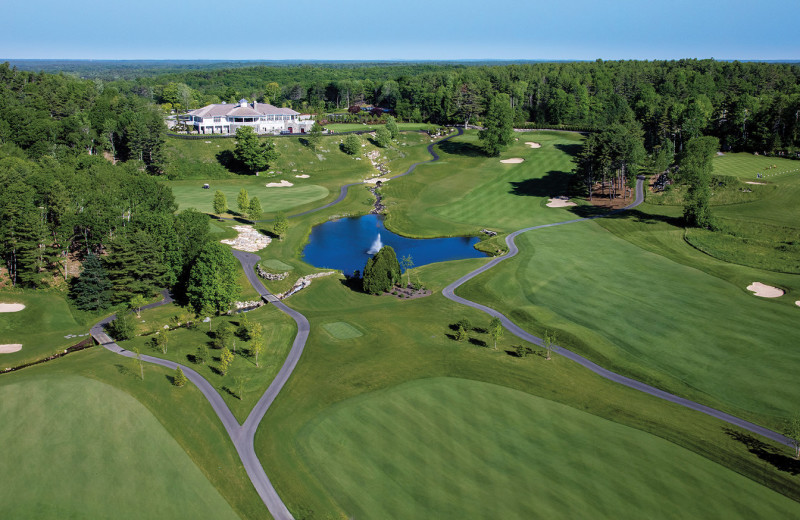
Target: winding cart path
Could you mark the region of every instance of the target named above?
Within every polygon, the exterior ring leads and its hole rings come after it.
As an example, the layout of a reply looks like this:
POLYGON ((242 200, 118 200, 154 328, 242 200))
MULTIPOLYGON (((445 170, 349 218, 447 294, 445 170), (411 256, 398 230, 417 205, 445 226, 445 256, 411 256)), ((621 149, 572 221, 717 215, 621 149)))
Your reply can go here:
MULTIPOLYGON (((308 338, 310 326, 305 316, 282 303, 264 287, 255 272, 255 265, 260 259, 258 255, 234 250, 233 254, 240 261, 249 281, 262 298, 295 320, 298 331, 286 360, 273 381, 252 410, 244 423, 240 425, 220 395, 205 378, 187 366, 147 355, 141 355, 141 360, 174 370, 179 366, 191 382, 195 384, 207 399, 228 433, 253 485, 275 520, 293 520, 293 517, 275 490, 255 452, 254 438, 257 427, 298 363, 308 338)), ((668 401, 709 415, 731 424, 786 445, 792 442, 781 434, 687 399, 679 397, 651 386, 608 370, 565 348, 557 347, 557 353, 610 380, 668 401)), ((447 286, 442 294, 452 301, 475 308, 500 319, 506 329, 521 339, 542 346, 543 340, 525 331, 499 312, 491 308, 457 296, 455 290, 468 281, 518 253, 515 238, 520 234, 538 229, 575 223, 602 217, 602 215, 525 228, 512 233, 505 239, 510 251, 506 255, 496 258, 447 286)), ((90 333, 98 343, 110 351, 134 359, 136 354, 121 348, 103 329, 116 316, 110 316, 93 326, 90 333)), ((434 146, 453 137, 463 135, 463 129, 458 127, 458 132, 429 145, 428 150, 432 156, 431 160, 412 164, 404 173, 391 177, 393 179, 412 173, 418 165, 438 161, 440 156, 434 151, 434 146)), ((344 200, 349 187, 365 183, 361 182, 342 186, 339 197, 329 204, 290 216, 296 217, 328 208, 344 200)), ((637 180, 635 201, 630 205, 614 213, 632 208, 644 201, 642 177, 637 180)), ((170 303, 172 299, 165 291, 163 300, 143 307, 147 309, 170 303)))

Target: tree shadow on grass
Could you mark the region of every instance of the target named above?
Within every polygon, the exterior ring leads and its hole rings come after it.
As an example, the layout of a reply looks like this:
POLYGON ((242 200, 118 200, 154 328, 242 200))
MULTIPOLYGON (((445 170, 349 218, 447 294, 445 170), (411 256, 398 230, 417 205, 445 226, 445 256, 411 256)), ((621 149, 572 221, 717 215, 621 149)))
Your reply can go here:
POLYGON ((723 428, 723 431, 732 438, 746 447, 750 453, 754 454, 760 459, 770 464, 777 469, 781 471, 796 475, 800 474, 800 461, 794 459, 782 453, 772 446, 763 442, 752 435, 736 431, 729 428, 723 428))
POLYGON ((526 196, 549 197, 564 195, 567 191, 571 174, 568 172, 551 170, 544 176, 540 178, 532 178, 516 182, 514 181, 510 182, 511 188, 509 193, 520 196, 526 196))
POLYGON ((488 347, 488 344, 484 341, 476 338, 470 337, 469 342, 473 345, 484 348, 488 347))
POLYGON ((554 147, 572 157, 577 157, 582 149, 582 144, 555 144, 554 147))
POLYGON ((242 175, 253 175, 240 161, 238 161, 231 150, 222 150, 215 155, 215 157, 219 163, 219 164, 232 173, 242 175))
POLYGON ((478 146, 472 143, 453 141, 453 139, 439 143, 438 147, 442 152, 453 155, 458 155, 468 157, 480 157, 485 158, 487 157, 484 151, 478 146))

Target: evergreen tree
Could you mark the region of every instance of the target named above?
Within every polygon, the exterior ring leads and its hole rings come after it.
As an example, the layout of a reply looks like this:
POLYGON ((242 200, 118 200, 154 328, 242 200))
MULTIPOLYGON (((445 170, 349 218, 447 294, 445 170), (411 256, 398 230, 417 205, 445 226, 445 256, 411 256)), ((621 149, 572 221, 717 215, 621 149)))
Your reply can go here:
POLYGON ((187 379, 181 368, 177 366, 175 373, 173 377, 173 384, 177 387, 181 387, 185 385, 187 381, 187 379))
POLYGON ((190 272, 186 293, 188 301, 199 313, 201 309, 207 308, 219 312, 227 311, 239 295, 238 276, 238 262, 227 247, 215 242, 208 242, 199 254, 190 272))
POLYGON ((222 191, 216 190, 214 196, 213 205, 213 209, 215 214, 220 215, 226 212, 228 208, 226 199, 225 195, 222 191))
POLYGON ((163 252, 151 235, 143 231, 138 231, 128 236, 121 235, 111 242, 106 263, 109 278, 113 285, 114 291, 112 302, 129 302, 137 293, 148 297, 166 284, 167 267, 163 252))
POLYGON ((312 126, 308 135, 308 142, 312 149, 316 151, 320 144, 322 137, 322 132, 323 128, 318 121, 314 121, 312 126))
POLYGON ((285 214, 282 212, 277 215, 275 220, 273 224, 273 232, 282 240, 289 227, 289 223, 287 218, 285 214))
POLYGON ((368 260, 364 270, 363 278, 362 282, 364 291, 371 294, 378 294, 389 290, 401 280, 400 267, 394 249, 390 246, 383 246, 373 257, 368 260))
POLYGON ((680 163, 680 177, 682 182, 689 184, 685 200, 683 215, 687 225, 709 229, 713 228, 713 221, 709 202, 711 194, 711 175, 713 168, 712 159, 719 146, 717 137, 706 136, 692 138, 687 144, 685 152, 680 163))
POLYGON ((490 156, 498 156, 501 151, 512 141, 513 135, 513 115, 508 94, 500 93, 492 97, 484 122, 484 130, 479 131, 479 138, 486 154, 490 156))
POLYGON ((385 128, 390 132, 391 139, 396 139, 399 134, 399 128, 397 124, 396 119, 392 116, 388 116, 386 120, 385 128))
POLYGON ((89 254, 84 261, 81 270, 80 276, 74 282, 72 288, 71 295, 78 309, 83 310, 101 310, 109 307, 111 296, 111 289, 112 285, 104 268, 99 258, 93 254, 89 254))

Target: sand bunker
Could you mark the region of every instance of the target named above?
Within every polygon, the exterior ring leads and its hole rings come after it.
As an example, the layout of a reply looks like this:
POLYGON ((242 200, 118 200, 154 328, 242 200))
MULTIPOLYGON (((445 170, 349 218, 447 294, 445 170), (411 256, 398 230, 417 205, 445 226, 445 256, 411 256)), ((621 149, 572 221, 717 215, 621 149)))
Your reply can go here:
POLYGON ((508 159, 502 160, 499 162, 506 164, 514 164, 521 163, 525 160, 522 158, 512 158, 508 159))
POLYGON ((756 296, 768 298, 774 298, 782 296, 784 293, 784 291, 778 288, 760 283, 761 282, 753 282, 751 285, 747 286, 747 290, 752 291, 756 296))
POLYGON ((248 252, 256 252, 268 246, 272 239, 260 233, 249 225, 232 226, 240 234, 234 239, 227 239, 221 240, 222 243, 230 245, 235 249, 248 252))
POLYGON ((294 185, 290 182, 286 180, 281 180, 281 182, 279 183, 268 183, 267 182, 266 187, 289 187, 294 185))
POLYGON ((576 206, 577 204, 569 200, 569 197, 563 196, 558 197, 550 198, 548 203, 545 205, 548 207, 563 207, 576 206))
POLYGON ((529 148, 539 148, 542 146, 538 143, 534 142, 526 142, 525 144, 529 146, 531 147, 529 148))
POLYGON ((17 303, 0 303, 0 312, 17 312, 23 310, 25 307, 25 305, 17 303))
POLYGON ((4 344, 0 345, 0 354, 8 353, 12 353, 20 351, 22 347, 22 344, 4 344))
POLYGON ((795 300, 795 304, 798 306, 800 306, 800 300, 796 301, 795 300))
POLYGON ((760 182, 749 181, 745 181, 746 184, 757 185, 766 185, 766 183, 760 182))
POLYGON ((299 175, 295 175, 296 178, 308 178, 311 176, 306 174, 301 174, 299 175))

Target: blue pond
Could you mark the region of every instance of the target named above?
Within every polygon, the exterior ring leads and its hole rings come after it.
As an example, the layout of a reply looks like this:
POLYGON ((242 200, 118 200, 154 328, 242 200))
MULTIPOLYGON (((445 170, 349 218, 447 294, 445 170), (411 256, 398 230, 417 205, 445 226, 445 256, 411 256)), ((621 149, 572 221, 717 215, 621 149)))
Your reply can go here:
POLYGON ((394 234, 384 228, 382 216, 371 214, 356 218, 344 218, 327 222, 313 228, 308 243, 303 252, 305 261, 319 268, 329 268, 342 270, 345 274, 350 275, 356 270, 362 271, 368 259, 381 245, 388 245, 394 248, 399 260, 410 254, 416 267, 437 262, 459 259, 484 257, 485 255, 472 247, 479 241, 479 237, 463 237, 428 239, 411 239, 394 234), (376 241, 380 235, 380 242, 376 241))

